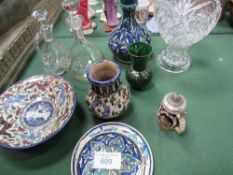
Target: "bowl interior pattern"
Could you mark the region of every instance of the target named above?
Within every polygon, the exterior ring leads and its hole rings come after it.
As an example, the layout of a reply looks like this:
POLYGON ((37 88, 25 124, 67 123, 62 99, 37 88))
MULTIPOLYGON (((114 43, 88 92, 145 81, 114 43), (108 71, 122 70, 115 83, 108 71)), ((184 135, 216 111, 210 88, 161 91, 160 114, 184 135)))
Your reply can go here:
POLYGON ((76 101, 74 92, 72 86, 65 80, 58 76, 41 75, 43 76, 34 76, 28 79, 20 81, 9 88, 0 96, 0 146, 7 148, 20 149, 28 148, 34 146, 47 140, 60 130, 67 122, 73 113, 76 101))

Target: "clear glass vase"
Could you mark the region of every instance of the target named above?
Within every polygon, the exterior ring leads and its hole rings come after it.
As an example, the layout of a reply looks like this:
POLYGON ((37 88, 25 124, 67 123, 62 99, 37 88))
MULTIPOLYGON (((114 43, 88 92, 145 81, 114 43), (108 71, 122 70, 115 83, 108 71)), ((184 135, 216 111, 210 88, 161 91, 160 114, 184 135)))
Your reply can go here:
POLYGON ((221 14, 221 5, 219 0, 156 0, 155 16, 156 24, 157 24, 162 38, 164 39, 168 46, 158 57, 158 63, 161 68, 169 72, 176 73, 184 72, 190 67, 191 63, 191 57, 189 56, 187 51, 190 46, 199 41, 209 34, 209 33, 215 26, 218 21, 221 14))
POLYGON ((71 49, 70 50, 70 55, 71 61, 70 68, 69 70, 73 78, 77 80, 87 80, 86 75, 86 70, 90 65, 99 60, 104 59, 104 56, 102 52, 94 45, 90 42, 86 40, 85 36, 84 36, 81 28, 82 26, 82 16, 78 15, 77 15, 70 17, 70 27, 72 28, 74 35, 74 41, 71 49))
POLYGON ((189 54, 188 53, 188 47, 183 47, 172 45, 168 45, 166 49, 165 48, 159 56, 158 54, 157 60, 161 68, 169 72, 176 73, 184 72, 185 71, 190 67, 191 63, 191 58, 189 54))

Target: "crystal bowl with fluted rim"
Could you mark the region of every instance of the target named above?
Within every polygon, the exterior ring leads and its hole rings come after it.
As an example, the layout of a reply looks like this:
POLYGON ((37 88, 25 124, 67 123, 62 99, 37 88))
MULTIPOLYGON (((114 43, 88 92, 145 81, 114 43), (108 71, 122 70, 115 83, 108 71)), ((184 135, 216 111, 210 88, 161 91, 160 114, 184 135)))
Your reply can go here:
POLYGON ((175 73, 184 72, 190 67, 191 63, 191 57, 187 54, 188 47, 204 38, 215 26, 221 14, 221 5, 219 0, 157 0, 156 4, 155 15, 156 22, 158 26, 160 33, 161 37, 164 39, 168 46, 158 57, 157 61, 161 68, 169 72, 175 73))

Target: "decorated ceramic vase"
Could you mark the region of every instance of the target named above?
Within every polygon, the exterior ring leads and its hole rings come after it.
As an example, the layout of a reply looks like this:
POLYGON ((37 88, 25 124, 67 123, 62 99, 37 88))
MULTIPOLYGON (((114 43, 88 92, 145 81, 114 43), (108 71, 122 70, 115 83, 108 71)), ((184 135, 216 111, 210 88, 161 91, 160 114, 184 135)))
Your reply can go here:
POLYGON ((165 95, 159 108, 157 112, 157 115, 159 123, 161 127, 162 128, 169 131, 175 131, 179 134, 181 134, 185 131, 186 127, 186 123, 185 116, 186 112, 187 104, 186 100, 184 96, 180 94, 175 92, 172 92, 165 95))
POLYGON ((137 0, 121 0, 120 3, 123 13, 123 19, 121 25, 109 35, 108 45, 111 51, 113 52, 115 59, 123 63, 129 63, 132 61, 131 60, 128 53, 128 46, 132 44, 133 43, 141 41, 141 42, 150 43, 151 39, 149 33, 142 27, 138 24, 135 18, 135 10, 137 6, 137 0))
POLYGON ((149 15, 149 5, 150 5, 148 0, 138 0, 138 5, 136 9, 136 14, 135 16, 138 23, 143 23, 147 22, 149 15))
POLYGON ((130 93, 127 86, 123 85, 120 80, 120 76, 121 72, 119 66, 113 62, 108 60, 101 60, 90 66, 87 70, 87 77, 91 85, 91 88, 88 93, 86 97, 86 102, 91 112, 96 116, 102 119, 111 119, 119 116, 126 111, 129 105, 130 101, 130 93))

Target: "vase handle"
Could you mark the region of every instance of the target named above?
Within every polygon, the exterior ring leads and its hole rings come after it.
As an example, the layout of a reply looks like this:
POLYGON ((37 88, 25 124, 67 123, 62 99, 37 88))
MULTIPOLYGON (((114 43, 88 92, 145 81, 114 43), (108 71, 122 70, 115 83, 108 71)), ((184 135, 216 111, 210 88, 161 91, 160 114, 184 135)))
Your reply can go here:
POLYGON ((177 118, 179 122, 179 125, 174 128, 175 131, 179 134, 181 134, 185 131, 186 127, 186 121, 184 117, 180 115, 177 115, 177 118))

